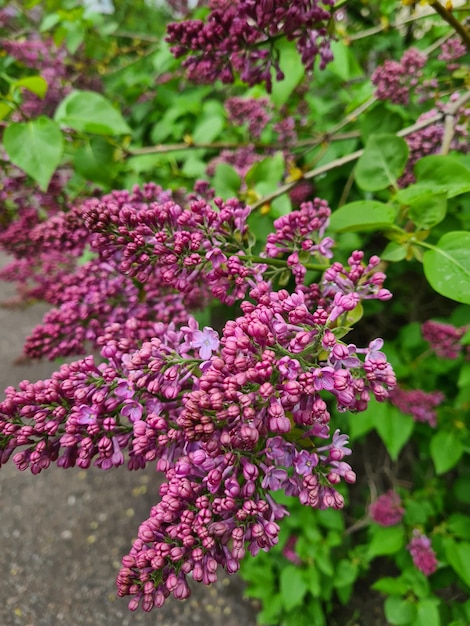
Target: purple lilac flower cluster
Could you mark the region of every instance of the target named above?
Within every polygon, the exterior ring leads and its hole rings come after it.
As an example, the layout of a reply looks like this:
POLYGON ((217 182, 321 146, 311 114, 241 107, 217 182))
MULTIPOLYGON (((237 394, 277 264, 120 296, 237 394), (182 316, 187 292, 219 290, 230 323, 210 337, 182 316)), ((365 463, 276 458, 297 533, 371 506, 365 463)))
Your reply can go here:
POLYGON ((449 72, 454 71, 460 67, 459 63, 456 63, 456 61, 467 54, 467 50, 465 46, 458 37, 454 37, 442 43, 440 48, 440 52, 438 56, 439 60, 446 62, 446 67, 449 72))
POLYGON ((390 393, 389 401, 401 411, 402 413, 412 415, 415 421, 427 423, 432 427, 436 427, 437 422, 436 409, 445 399, 445 395, 438 391, 429 393, 419 389, 411 390, 406 390, 398 386, 390 393))
MULTIPOLYGON (((187 576, 207 584, 215 581, 218 566, 233 574, 247 550, 253 554, 277 544, 280 519, 288 512, 271 497, 279 489, 315 508, 342 508, 344 499, 337 490, 339 482, 354 483, 355 475, 345 458, 350 453, 347 436, 330 427, 331 406, 340 411, 364 411, 372 397, 383 402, 397 383, 393 371, 381 350, 382 340, 372 341, 366 349, 342 342, 348 315, 364 298, 389 299, 377 256, 365 264, 363 252, 353 252, 346 267, 334 262, 316 285, 304 285, 300 279, 294 292, 276 291, 264 275, 269 262, 299 268, 292 254, 318 255, 328 261, 333 244, 323 237, 330 211, 325 201, 317 199, 275 223, 275 230, 260 261, 248 261, 250 239, 246 219, 250 210, 236 201, 204 200, 196 193, 187 198, 188 208, 181 207, 154 185, 138 191, 118 192, 83 204, 80 215, 91 232, 87 240, 100 255, 70 279, 58 301, 59 328, 77 331, 83 318, 83 339, 92 338, 101 348, 103 361, 97 365, 92 357, 64 366, 47 381, 21 383, 19 392, 9 387, 0 408, 0 463, 12 458, 17 467, 37 473, 54 462, 61 467, 97 465, 105 470, 126 463, 135 470, 153 461, 166 476, 161 499, 144 522, 118 576, 118 593, 131 596, 130 609, 159 607, 170 594, 181 599, 189 595, 187 576), (197 283, 205 283, 222 301, 241 300, 249 289, 250 300, 241 302, 242 316, 227 322, 220 337, 211 327, 200 328, 184 309, 184 298, 192 298, 197 283), (162 299, 161 287, 176 291, 179 309, 162 299), (145 310, 140 312, 140 290, 144 289, 145 310), (116 270, 126 274, 117 283, 116 270), (75 302, 74 313, 67 302, 75 302)), ((42 329, 44 341, 56 335, 52 317, 42 329)), ((197 189, 210 199, 208 187, 200 184, 197 189)))
POLYGON ((222 565, 230 574, 236 571, 247 548, 252 554, 271 548, 278 540, 278 520, 288 513, 274 502, 271 492, 282 489, 308 506, 341 508, 344 500, 335 487, 342 480, 353 484, 356 476, 344 459, 349 453, 346 436, 336 431, 330 436, 328 396, 340 410, 364 411, 371 396, 382 401, 395 384, 393 370, 374 344, 363 350, 337 340, 333 318, 321 307, 312 312, 307 308, 303 292, 271 291, 266 283, 252 290, 259 303, 242 302, 243 316, 226 323, 221 340, 212 328, 199 329, 197 322, 190 317, 186 326, 134 321, 109 326, 101 340, 104 362, 97 366, 92 357, 62 367, 51 379, 33 384, 25 380, 18 391, 8 387, 6 400, 0 404, 1 464, 11 457, 20 470, 28 468, 35 474, 55 462, 61 467, 96 465, 105 469, 124 464, 124 450, 128 449, 128 466, 133 470, 155 460, 168 479, 161 489, 162 501, 152 509, 150 518, 142 524, 130 554, 124 558, 118 581, 119 595, 133 595, 129 608, 160 606, 170 593, 180 599, 188 596, 187 574, 207 584, 215 581, 217 566, 222 565))
POLYGON ((212 82, 219 79, 226 83, 234 82, 235 73, 239 73, 242 80, 250 85, 265 82, 269 92, 272 85, 272 69, 278 80, 283 78, 278 56, 274 47, 274 39, 282 35, 291 41, 295 41, 305 67, 312 71, 316 58, 320 56, 320 69, 324 68, 332 58, 328 27, 334 0, 304 0, 294 3, 282 1, 263 0, 259 3, 252 0, 240 0, 212 10, 206 21, 192 20, 170 24, 167 30, 167 38, 176 57, 189 55, 184 64, 191 79, 200 82, 212 82))
POLYGON ((262 132, 271 119, 270 110, 270 101, 266 98, 250 98, 232 97, 226 100, 225 105, 228 115, 229 121, 232 125, 239 126, 248 125, 248 131, 251 138, 258 140, 262 132))
MULTIPOLYGON (((439 153, 441 149, 444 136, 444 122, 438 122, 428 126, 405 137, 409 147, 409 156, 404 173, 398 181, 399 187, 405 187, 415 182, 414 167, 418 160, 426 156, 439 153)), ((470 117, 470 108, 463 106, 452 116, 455 118, 453 133, 453 137, 450 148, 458 152, 467 153, 469 149, 468 134, 468 125, 470 117)), ((458 100, 461 94, 458 91, 450 95, 449 102, 438 102, 436 107, 423 114, 418 118, 417 122, 422 122, 433 117, 440 112, 444 115, 449 111, 449 105, 458 100)))
POLYGON ((400 61, 386 60, 383 65, 378 67, 372 75, 371 79, 376 88, 375 95, 379 100, 389 100, 393 103, 398 104, 408 104, 410 99, 410 90, 417 86, 422 77, 422 70, 426 62, 426 55, 413 48, 409 48, 403 55, 400 61))
POLYGON ((10 39, 0 41, 6 52, 24 66, 38 71, 47 84, 47 91, 45 97, 41 98, 35 94, 25 89, 22 95, 21 115, 27 118, 36 117, 41 114, 52 115, 57 105, 71 90, 70 81, 67 80, 68 69, 65 62, 66 54, 65 48, 58 48, 50 41, 38 39, 30 40, 14 40, 10 39))
POLYGON ((393 526, 401 522, 401 521, 405 512, 400 496, 395 491, 391 490, 379 497, 369 506, 369 514, 372 520, 383 527, 393 526))
POLYGON ((416 529, 413 533, 413 537, 407 547, 412 557, 414 565, 427 576, 429 576, 435 572, 437 568, 437 559, 434 551, 431 545, 431 540, 416 529))
POLYGON ((429 320, 422 324, 421 331, 424 339, 429 343, 431 348, 439 357, 449 359, 456 359, 462 354, 464 347, 460 341, 468 329, 468 327, 457 327, 451 324, 443 323, 429 320))

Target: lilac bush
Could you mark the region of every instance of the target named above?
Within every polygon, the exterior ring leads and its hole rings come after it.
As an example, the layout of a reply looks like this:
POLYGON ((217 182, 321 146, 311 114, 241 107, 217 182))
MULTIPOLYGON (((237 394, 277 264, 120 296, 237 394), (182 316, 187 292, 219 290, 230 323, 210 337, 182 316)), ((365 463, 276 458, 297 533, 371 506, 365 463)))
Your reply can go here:
POLYGON ((405 20, 394 2, 212 0, 207 3, 169 2, 167 8, 135 7, 149 32, 131 32, 81 7, 69 14, 54 0, 51 11, 0 11, 5 82, 0 103, 4 173, 0 187, 0 247, 12 258, 0 277, 17 285, 17 299, 8 306, 44 301, 51 307, 24 343, 25 358, 84 357, 60 366, 49 379, 7 388, 0 402, 0 461, 37 474, 49 466, 138 470, 150 465, 163 475, 160 494, 121 565, 116 588, 132 610, 160 608, 168 597, 187 599, 191 580, 212 585, 221 571, 243 574, 250 592, 263 601, 262 623, 288 625, 341 623, 340 606, 354 603, 354 584, 371 587, 368 593, 385 594, 384 619, 392 625, 466 626, 470 613, 464 594, 469 591, 468 473, 463 464, 469 449, 468 406, 469 282, 468 56, 470 37, 463 12, 435 1, 421 31, 422 16, 407 8, 405 20), (41 19, 44 39, 18 26, 41 19), (370 38, 379 33, 384 42, 375 49, 370 38), (87 72, 96 60, 100 79, 87 72))

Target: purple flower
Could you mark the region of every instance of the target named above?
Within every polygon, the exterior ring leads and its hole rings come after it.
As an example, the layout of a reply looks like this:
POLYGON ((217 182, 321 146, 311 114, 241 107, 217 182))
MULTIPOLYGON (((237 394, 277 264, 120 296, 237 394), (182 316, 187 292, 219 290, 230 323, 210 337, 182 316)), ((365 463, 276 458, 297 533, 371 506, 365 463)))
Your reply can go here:
POLYGON ((92 407, 85 405, 80 405, 79 409, 77 422, 82 425, 86 425, 95 424, 97 421, 97 415, 96 410, 92 407))
POLYGON ((296 473, 302 475, 306 475, 311 474, 313 469, 318 465, 318 456, 314 453, 310 453, 306 450, 301 450, 294 458, 294 466, 296 473))
POLYGON ((143 409, 142 405, 137 402, 131 400, 126 402, 124 406, 120 411, 121 415, 128 418, 131 422, 135 422, 141 419, 143 413, 143 409))
POLYGON ((218 333, 209 327, 204 327, 203 331, 198 330, 192 333, 191 348, 199 348, 199 355, 201 359, 205 361, 210 359, 213 351, 218 351, 220 343, 218 333))
POLYGON ((383 527, 392 526, 398 524, 402 519, 405 511, 402 505, 400 497, 396 492, 391 490, 386 493, 381 495, 377 500, 370 505, 369 510, 369 514, 372 520, 383 527))
POLYGON ((437 561, 435 553, 432 548, 430 539, 422 534, 418 530, 414 530, 413 537, 407 547, 412 557, 414 565, 427 576, 429 576, 435 572, 437 568, 437 561))

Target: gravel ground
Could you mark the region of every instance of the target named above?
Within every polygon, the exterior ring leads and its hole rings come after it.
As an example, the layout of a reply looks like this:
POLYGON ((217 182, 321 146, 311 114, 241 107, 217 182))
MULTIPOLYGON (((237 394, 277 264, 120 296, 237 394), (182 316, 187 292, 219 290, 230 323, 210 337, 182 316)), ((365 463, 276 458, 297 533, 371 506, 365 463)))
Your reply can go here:
MULTIPOLYGON (((38 476, 17 471, 10 462, 0 470, 1 523, 0 528, 0 626, 129 626, 134 624, 168 626, 235 626, 256 624, 255 604, 243 598, 243 585, 238 577, 221 577, 218 583, 210 587, 195 585, 190 599, 184 602, 171 599, 160 609, 148 614, 142 612, 130 613, 127 609, 127 601, 116 596, 115 580, 122 555, 126 554, 141 522, 147 518, 149 510, 158 498, 159 475, 150 469, 129 473, 124 467, 106 472, 95 468, 87 470, 50 468, 38 476)), ((0 389, 17 384, 24 379, 35 380, 48 377, 56 368, 50 363, 16 366, 12 364, 21 353, 24 338, 41 319, 47 308, 37 305, 24 311, 0 308, 0 389)), ((12 287, 0 282, 0 304, 13 296, 12 287)), ((0 255, 0 268, 6 264, 7 257, 0 255)))

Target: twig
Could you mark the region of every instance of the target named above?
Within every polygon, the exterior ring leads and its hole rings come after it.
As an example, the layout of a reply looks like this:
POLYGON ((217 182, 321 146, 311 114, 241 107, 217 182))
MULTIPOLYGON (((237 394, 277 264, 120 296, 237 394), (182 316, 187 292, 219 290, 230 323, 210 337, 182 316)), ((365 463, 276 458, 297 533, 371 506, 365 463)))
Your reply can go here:
MULTIPOLYGON (((197 143, 193 143, 189 141, 172 144, 160 144, 153 146, 138 148, 130 148, 126 149, 126 154, 132 156, 151 154, 162 154, 181 150, 194 149, 210 149, 215 150, 234 149, 251 146, 258 149, 280 150, 286 148, 285 144, 279 144, 249 143, 227 142, 197 143)), ((360 137, 359 133, 355 131, 335 135, 334 137, 329 137, 329 133, 324 133, 313 139, 307 139, 298 142, 292 149, 309 146, 315 147, 328 139, 330 141, 338 141, 360 137)))
POLYGON ((441 154, 445 155, 449 152, 452 140, 455 133, 455 115, 460 107, 464 105, 470 98, 470 90, 460 97, 457 101, 447 108, 444 121, 444 133, 441 148, 441 154))
POLYGON ((439 0, 430 0, 429 4, 436 13, 445 21, 451 26, 460 37, 465 45, 468 51, 470 51, 470 34, 463 24, 457 20, 453 14, 447 8, 440 4, 439 0))

